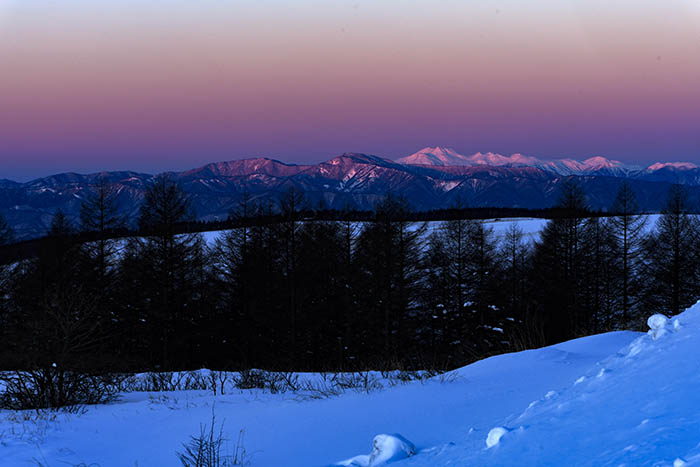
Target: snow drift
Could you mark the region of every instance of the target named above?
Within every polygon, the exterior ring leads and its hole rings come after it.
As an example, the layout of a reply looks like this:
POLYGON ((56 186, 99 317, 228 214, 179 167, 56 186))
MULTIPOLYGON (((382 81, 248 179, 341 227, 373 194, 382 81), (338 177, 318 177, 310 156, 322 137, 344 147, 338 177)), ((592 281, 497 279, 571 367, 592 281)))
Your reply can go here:
POLYGON ((0 463, 4 466, 32 465, 35 458, 47 465, 99 464, 104 467, 130 465, 171 465, 176 463, 175 451, 211 417, 212 404, 216 404, 217 420, 225 420, 230 440, 244 428, 246 452, 251 453, 251 466, 319 466, 336 465, 365 466, 390 465, 425 466, 458 465, 502 466, 559 465, 700 465, 700 303, 671 320, 660 314, 649 319, 650 333, 616 332, 587 337, 540 349, 497 356, 463 367, 447 384, 438 379, 396 386, 368 394, 353 392, 322 400, 304 398, 294 394, 271 394, 253 390, 238 391, 216 396, 198 390, 170 393, 129 393, 118 403, 87 408, 84 414, 37 421, 29 414, 0 411, 0 463))
POLYGON ((700 465, 700 360, 696 357, 700 349, 700 302, 672 320, 661 314, 654 314, 648 319, 649 331, 589 368, 567 386, 533 401, 522 411, 505 418, 486 437, 486 447, 476 447, 470 442, 455 445, 432 456, 425 455, 416 465, 617 465, 700 465), (519 427, 516 437, 511 432, 507 427, 519 427))

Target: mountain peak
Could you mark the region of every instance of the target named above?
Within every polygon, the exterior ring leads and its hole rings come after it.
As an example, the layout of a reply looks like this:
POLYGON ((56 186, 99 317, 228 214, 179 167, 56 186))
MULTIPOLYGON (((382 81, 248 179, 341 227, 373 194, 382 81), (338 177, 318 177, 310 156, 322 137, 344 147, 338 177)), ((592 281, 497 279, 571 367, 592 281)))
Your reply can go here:
POLYGON ((409 156, 397 160, 400 164, 413 165, 456 166, 475 166, 479 165, 494 166, 507 166, 511 167, 536 165, 540 161, 533 157, 517 153, 510 156, 505 156, 497 153, 489 152, 484 153, 478 152, 470 156, 466 156, 459 153, 454 148, 443 146, 436 146, 434 147, 427 147, 409 156))
POLYGON ((583 161, 584 166, 592 168, 617 168, 625 166, 622 162, 615 160, 608 159, 602 156, 593 156, 583 161))
POLYGON ((427 147, 418 152, 420 153, 450 155, 454 156, 458 156, 460 155, 454 148, 445 146, 437 146, 433 147, 427 147))
POLYGON ((217 162, 208 164, 198 168, 183 172, 181 175, 185 177, 228 177, 243 176, 254 173, 258 173, 276 176, 286 176, 294 174, 304 170, 307 166, 286 163, 273 159, 265 157, 254 157, 245 159, 217 162))
POLYGON ((688 170, 697 169, 698 165, 688 162, 667 162, 663 163, 658 161, 657 163, 650 165, 647 169, 647 171, 655 171, 668 168, 672 169, 681 170, 688 170))
POLYGON ((357 163, 369 163, 381 165, 392 164, 395 162, 383 158, 378 156, 361 153, 346 152, 341 155, 334 158, 326 162, 327 163, 333 165, 338 165, 342 163, 347 161, 351 161, 357 163))
POLYGON ((498 153, 488 152, 484 153, 478 152, 470 156, 461 155, 451 148, 442 146, 427 147, 411 155, 397 160, 400 164, 415 165, 452 166, 477 166, 514 167, 533 167, 560 175, 586 175, 595 173, 616 176, 620 176, 640 168, 626 165, 619 161, 610 159, 599 155, 580 161, 569 158, 550 160, 541 160, 535 157, 517 153, 507 156, 498 153))
POLYGON ((468 165, 466 156, 460 154, 451 147, 441 146, 426 147, 411 155, 397 160, 396 162, 407 165, 422 165, 445 166, 451 166, 468 165))

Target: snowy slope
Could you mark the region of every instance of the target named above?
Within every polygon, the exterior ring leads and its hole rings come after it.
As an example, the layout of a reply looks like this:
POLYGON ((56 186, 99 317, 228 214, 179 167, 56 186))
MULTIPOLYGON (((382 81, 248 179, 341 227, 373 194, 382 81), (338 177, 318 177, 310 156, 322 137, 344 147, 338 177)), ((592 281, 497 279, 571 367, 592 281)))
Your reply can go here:
MULTIPOLYGON (((161 396, 142 393, 126 394, 120 403, 89 408, 84 415, 59 416, 57 420, 49 423, 11 422, 21 417, 5 412, 0 414, 0 466, 36 465, 30 462, 34 457, 51 466, 65 463, 96 463, 103 467, 141 465, 176 465, 175 452, 190 435, 198 433, 200 423, 208 423, 214 402, 218 420, 224 420, 228 436, 233 439, 243 427, 246 431, 245 445, 255 466, 323 466, 369 452, 372 439, 376 434, 400 432, 421 450, 444 446, 451 441, 461 448, 472 445, 480 449, 489 429, 552 389, 564 388, 576 378, 595 366, 596 362, 632 341, 637 335, 633 333, 611 333, 578 340, 545 349, 492 357, 459 370, 459 379, 451 383, 413 383, 370 394, 349 393, 333 399, 300 401, 294 394, 272 395, 252 391, 217 397, 198 391, 165 393, 161 396)), ((427 464, 444 460, 433 452, 421 452, 414 460, 424 459, 427 464)))
MULTIPOLYGON (((487 448, 483 437, 478 442, 446 447, 443 451, 417 456, 408 465, 700 465, 700 359, 696 358, 700 347, 700 302, 667 324, 660 336, 644 335, 597 363, 563 388, 552 387, 552 391, 534 400, 520 412, 515 412, 498 423, 507 432, 495 446, 487 448)), ((588 344, 585 339, 578 342, 588 344)))
MULTIPOLYGON (((531 240, 535 240, 539 238, 539 234, 549 220, 540 218, 500 218, 498 219, 486 219, 484 222, 486 226, 493 229, 496 236, 501 239, 511 225, 515 224, 522 230, 525 237, 531 240)), ((227 230, 210 231, 202 232, 204 240, 208 245, 213 245, 219 237, 221 237, 227 230)), ((428 231, 431 232, 439 228, 443 221, 431 221, 426 223, 428 224, 428 231)), ((422 223, 415 223, 416 228, 422 223)), ((357 222, 358 226, 362 223, 357 222)))
POLYGON ((377 437, 375 457, 394 455, 386 448, 402 448, 402 439, 413 445, 415 454, 394 465, 419 466, 462 465, 667 465, 700 464, 700 303, 671 321, 657 336, 628 332, 608 333, 584 338, 541 349, 492 357, 460 369, 454 382, 415 382, 368 394, 351 392, 331 399, 310 400, 291 393, 274 395, 253 391, 240 391, 219 397, 200 391, 125 394, 121 402, 88 408, 83 415, 60 415, 54 420, 35 422, 31 414, 0 412, 0 466, 36 465, 33 458, 47 465, 97 464, 101 466, 176 465, 175 453, 190 435, 199 433, 199 424, 208 422, 214 404, 218 420, 224 420, 227 436, 235 440, 240 429, 245 429, 245 446, 254 466, 288 466, 367 465, 375 435, 399 433, 403 438, 377 437))
MULTIPOLYGON (((487 228, 492 228, 496 237, 501 240, 511 225, 515 225, 522 230, 524 237, 530 241, 535 241, 539 239, 539 233, 543 230, 549 219, 537 218, 530 218, 523 217, 519 218, 503 218, 487 219, 483 221, 487 228)), ((224 230, 202 232, 203 238, 208 245, 214 245, 215 241, 227 231, 224 230)), ((647 215, 646 231, 651 231, 660 217, 659 214, 647 215)), ((427 223, 427 231, 430 232, 439 229, 443 221, 431 221, 427 223)), ((422 223, 415 223, 416 228, 422 223)))

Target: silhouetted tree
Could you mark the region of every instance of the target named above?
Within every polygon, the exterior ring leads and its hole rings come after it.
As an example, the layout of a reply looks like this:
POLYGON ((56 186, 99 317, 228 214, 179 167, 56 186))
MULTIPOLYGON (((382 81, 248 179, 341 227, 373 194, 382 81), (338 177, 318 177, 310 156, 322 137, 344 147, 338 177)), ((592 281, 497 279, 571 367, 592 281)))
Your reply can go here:
POLYGON ((358 233, 360 229, 357 223, 351 220, 349 215, 350 207, 346 206, 343 211, 342 220, 338 223, 341 237, 340 252, 341 264, 336 274, 340 289, 340 301, 337 312, 338 316, 337 321, 339 326, 337 347, 338 369, 347 369, 347 365, 350 359, 355 360, 357 356, 357 350, 354 345, 357 341, 351 331, 357 327, 357 294, 363 294, 357 285, 358 278, 357 263, 355 259, 355 252, 358 233))
POLYGON ((15 358, 24 359, 26 355, 22 348, 26 343, 25 338, 38 339, 27 326, 40 315, 39 307, 49 302, 58 294, 64 295, 79 294, 82 289, 79 265, 79 246, 74 236, 72 227, 63 213, 59 211, 53 217, 48 236, 39 243, 35 257, 18 263, 12 266, 12 272, 9 288, 10 311, 7 316, 8 331, 17 337, 11 341, 15 358))
POLYGON ((126 226, 125 217, 119 212, 118 201, 118 192, 114 186, 102 178, 95 187, 87 192, 80 207, 80 231, 98 234, 96 239, 83 245, 83 249, 89 260, 88 268, 97 275, 98 281, 104 282, 108 272, 108 266, 114 263, 114 256, 116 252, 116 242, 109 238, 109 234, 126 226))
POLYGON ((286 317, 289 321, 288 336, 291 359, 296 359, 298 349, 299 327, 298 323, 300 311, 298 264, 300 260, 300 234, 302 227, 301 211, 305 208, 306 202, 303 193, 292 187, 280 198, 280 208, 282 221, 278 226, 278 237, 281 247, 279 254, 283 275, 286 303, 286 317))
POLYGON ((182 224, 193 219, 189 200, 176 182, 165 174, 157 177, 147 191, 140 211, 139 224, 143 237, 134 239, 139 271, 135 271, 142 279, 144 287, 141 305, 146 308, 146 323, 148 338, 152 343, 151 355, 158 358, 161 365, 168 365, 175 355, 185 356, 192 341, 187 338, 192 335, 192 319, 197 313, 196 307, 198 282, 201 278, 198 265, 201 259, 203 243, 200 234, 180 233, 182 224))
POLYGON ((666 203, 656 224, 656 232, 649 236, 646 242, 644 271, 647 290, 645 301, 647 313, 658 312, 676 315, 696 301, 700 293, 698 286, 698 274, 700 269, 697 250, 698 234, 697 219, 689 213, 689 203, 687 193, 682 185, 675 185, 670 188, 666 203))
POLYGON ((502 265, 500 278, 501 284, 499 288, 499 303, 505 317, 510 318, 511 325, 523 325, 530 322, 531 317, 527 316, 531 299, 530 290, 531 286, 530 281, 531 270, 530 266, 531 256, 531 244, 526 238, 523 231, 517 224, 513 222, 505 232, 501 241, 499 253, 499 258, 502 265))
POLYGON ((470 292, 467 297, 473 308, 482 328, 486 326, 490 329, 495 325, 500 324, 494 315, 497 272, 497 245, 492 228, 486 226, 482 220, 476 220, 472 223, 469 235, 470 245, 468 271, 470 278, 470 292))
POLYGON ((407 200, 390 195, 377 205, 374 220, 365 224, 357 240, 356 258, 358 270, 358 286, 361 291, 358 302, 358 312, 362 317, 362 328, 358 330, 358 335, 367 349, 377 349, 383 347, 386 359, 396 359, 403 358, 403 350, 412 337, 408 332, 410 319, 414 316, 420 291, 422 271, 421 257, 422 239, 425 227, 412 228, 411 223, 405 220, 410 210, 407 200))
POLYGON ((12 243, 15 239, 15 235, 14 231, 10 226, 4 216, 0 215, 0 246, 8 245, 12 243))
POLYGON ((494 329, 501 329, 502 325, 496 303, 497 269, 497 246, 493 231, 480 220, 455 219, 442 223, 437 230, 430 235, 426 264, 428 269, 426 293, 428 297, 426 304, 429 308, 433 327, 438 326, 443 345, 451 348, 449 353, 462 360, 483 354, 485 348, 492 347, 494 337, 501 341, 501 336, 494 336, 494 329))
POLYGON ((624 181, 620 187, 610 211, 615 214, 610 220, 610 228, 618 243, 622 270, 620 287, 622 312, 621 323, 623 329, 627 326, 631 316, 635 315, 642 286, 639 281, 639 262, 645 234, 646 216, 640 215, 635 196, 628 181, 624 181))
POLYGON ((299 335, 298 344, 301 357, 296 360, 318 369, 323 368, 330 361, 337 365, 343 365, 346 321, 354 311, 346 300, 347 277, 343 269, 347 264, 344 255, 344 233, 340 223, 333 221, 304 222, 300 232, 299 243, 299 258, 296 265, 298 277, 298 329, 299 335))
POLYGON ((98 321, 93 315, 99 306, 78 287, 68 290, 54 289, 33 305, 31 313, 26 314, 15 330, 20 333, 15 337, 21 349, 12 372, 5 373, 0 376, 6 391, 0 401, 8 409, 31 409, 54 408, 104 402, 115 396, 118 389, 115 378, 110 375, 109 369, 111 361, 107 356, 105 345, 107 337, 100 333, 98 321))
POLYGON ((584 194, 580 186, 574 179, 570 179, 564 185, 557 205, 558 215, 547 223, 540 236, 540 241, 536 243, 533 260, 535 287, 540 315, 548 341, 555 342, 575 337, 581 333, 582 319, 587 311, 583 307, 581 293, 585 267, 585 251, 583 241, 583 232, 586 225, 587 207, 584 194))
MULTIPOLYGON (((0 264, 0 339, 4 342, 11 342, 13 336, 9 335, 10 330, 9 326, 10 322, 10 307, 12 303, 10 299, 10 287, 13 265, 0 264)), ((14 233, 2 215, 0 215, 0 247, 10 245, 14 239, 14 233)), ((4 361, 9 357, 4 354, 8 351, 5 345, 0 350, 0 369, 4 365, 4 361)))
POLYGON ((620 328, 620 320, 619 311, 621 304, 619 291, 622 283, 622 274, 620 246, 615 236, 610 222, 599 217, 592 217, 587 219, 583 233, 583 267, 580 285, 580 292, 583 309, 579 324, 581 333, 588 334, 616 328, 620 328))
POLYGON ((254 241, 252 227, 248 224, 254 211, 248 194, 244 193, 235 211, 231 213, 230 218, 238 227, 226 232, 217 239, 212 252, 212 265, 218 285, 217 290, 220 311, 217 315, 219 328, 226 333, 218 339, 227 341, 230 345, 225 346, 228 352, 236 352, 230 357, 248 364, 252 359, 251 353, 256 350, 253 346, 253 341, 257 339, 257 314, 260 310, 256 310, 256 286, 265 279, 257 274, 260 259, 255 256, 265 247, 254 241))
POLYGON ((463 342, 461 332, 464 327, 463 318, 463 305, 454 297, 463 292, 460 288, 454 287, 454 265, 451 258, 453 251, 448 251, 445 240, 445 236, 438 231, 430 234, 427 240, 427 247, 424 257, 425 276, 423 293, 421 297, 421 305, 423 312, 425 332, 429 333, 423 340, 424 345, 429 346, 435 354, 447 355, 451 358, 460 358, 456 351, 451 352, 449 348, 453 346, 461 346, 463 342))

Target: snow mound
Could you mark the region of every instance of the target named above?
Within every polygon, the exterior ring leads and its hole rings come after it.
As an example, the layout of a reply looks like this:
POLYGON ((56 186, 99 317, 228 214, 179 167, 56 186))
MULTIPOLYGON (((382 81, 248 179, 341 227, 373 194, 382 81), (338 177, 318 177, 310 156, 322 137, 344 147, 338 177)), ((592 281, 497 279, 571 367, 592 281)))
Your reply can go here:
POLYGON ((654 314, 647 319, 647 324, 650 328, 648 334, 652 336, 652 339, 656 340, 666 334, 666 327, 670 320, 665 316, 661 314, 654 314))
POLYGON ((384 464, 408 458, 416 453, 415 445, 400 434, 387 435, 389 434, 380 434, 374 437, 372 444, 373 448, 370 455, 362 455, 354 457, 345 461, 340 461, 337 465, 356 467, 372 467, 384 465, 384 464))
POLYGON ((665 327, 669 321, 665 315, 659 314, 654 314, 648 318, 647 323, 649 327, 653 330, 659 329, 665 327))
MULTIPOLYGON (((458 458, 462 465, 517 465, 546 465, 700 465, 700 361, 689 356, 697 354, 700 347, 700 302, 677 317, 668 318, 662 314, 654 314, 646 321, 651 331, 640 336, 625 348, 599 361, 569 386, 558 391, 556 397, 544 398, 531 404, 522 413, 503 419, 504 426, 493 428, 488 434, 486 444, 488 448, 498 445, 499 449, 453 452, 452 458, 458 458), (520 436, 511 438, 513 423, 527 427, 520 436), (503 435, 509 438, 507 443, 502 443, 503 435)), ((433 465, 445 465, 436 461, 433 465)))
POLYGON ((490 429, 486 439, 486 444, 487 448, 491 448, 494 446, 498 445, 502 437, 510 431, 509 429, 501 426, 490 429))

